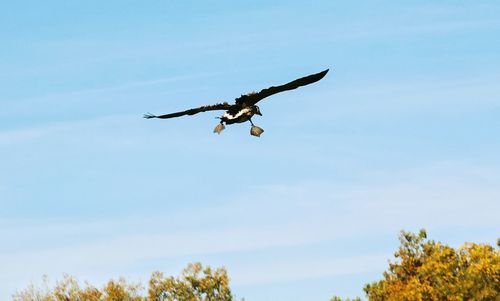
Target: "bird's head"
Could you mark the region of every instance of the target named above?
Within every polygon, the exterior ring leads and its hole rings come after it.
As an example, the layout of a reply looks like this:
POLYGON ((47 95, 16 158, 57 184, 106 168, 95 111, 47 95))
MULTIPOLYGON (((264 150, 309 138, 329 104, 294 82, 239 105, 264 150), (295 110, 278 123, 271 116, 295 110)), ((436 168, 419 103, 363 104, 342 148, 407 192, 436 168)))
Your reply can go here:
POLYGON ((260 109, 258 106, 254 105, 253 108, 254 115, 255 114, 262 116, 260 109))

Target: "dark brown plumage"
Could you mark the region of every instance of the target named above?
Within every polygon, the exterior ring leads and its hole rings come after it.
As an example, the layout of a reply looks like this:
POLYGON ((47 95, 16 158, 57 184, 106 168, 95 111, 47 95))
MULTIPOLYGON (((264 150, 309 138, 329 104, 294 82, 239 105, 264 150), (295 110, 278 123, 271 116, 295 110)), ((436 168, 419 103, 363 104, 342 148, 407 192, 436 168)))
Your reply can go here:
POLYGON ((165 119, 183 116, 186 115, 193 115, 202 112, 217 110, 227 110, 231 108, 231 105, 226 102, 222 103, 221 103, 213 105, 208 105, 179 112, 162 115, 157 116, 155 115, 149 114, 149 113, 144 115, 144 118, 150 119, 151 118, 156 118, 165 119))
MULTIPOLYGON (((224 110, 226 111, 220 119, 220 124, 226 123, 227 124, 239 123, 247 121, 250 121, 253 127, 255 127, 250 118, 255 114, 261 115, 259 107, 255 105, 263 99, 277 93, 295 89, 299 87, 311 84, 320 80, 326 75, 329 70, 328 69, 321 72, 300 78, 283 85, 277 86, 272 86, 257 93, 255 92, 243 95, 235 99, 235 103, 232 105, 226 102, 212 105, 208 105, 183 111, 162 115, 145 114, 144 117, 148 119, 153 118, 167 119, 187 115, 193 115, 202 112, 218 110, 224 110)), ((224 129, 224 127, 219 126, 213 131, 219 133, 224 129)), ((252 135, 257 132, 263 133, 263 130, 259 128, 259 130, 254 129, 251 131, 252 135)))

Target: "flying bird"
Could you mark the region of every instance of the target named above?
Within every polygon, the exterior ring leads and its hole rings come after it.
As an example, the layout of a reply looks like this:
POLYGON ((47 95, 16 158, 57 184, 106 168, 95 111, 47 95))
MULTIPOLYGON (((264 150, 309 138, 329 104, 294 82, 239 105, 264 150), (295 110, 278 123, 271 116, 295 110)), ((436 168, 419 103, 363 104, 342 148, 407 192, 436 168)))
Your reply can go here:
POLYGON ((207 105, 179 112, 162 115, 155 115, 148 113, 143 116, 148 119, 153 118, 167 119, 187 115, 193 115, 202 112, 219 110, 223 110, 227 111, 220 117, 216 117, 221 121, 214 129, 214 133, 220 134, 225 128, 224 124, 228 125, 236 123, 242 123, 248 121, 251 123, 251 135, 259 137, 264 131, 261 127, 255 126, 251 119, 255 114, 262 116, 260 109, 256 104, 263 99, 277 93, 295 89, 299 87, 311 84, 320 80, 326 75, 329 69, 324 70, 324 71, 297 79, 286 84, 278 86, 272 86, 259 92, 252 92, 236 98, 234 104, 230 104, 226 102, 212 105, 207 105))

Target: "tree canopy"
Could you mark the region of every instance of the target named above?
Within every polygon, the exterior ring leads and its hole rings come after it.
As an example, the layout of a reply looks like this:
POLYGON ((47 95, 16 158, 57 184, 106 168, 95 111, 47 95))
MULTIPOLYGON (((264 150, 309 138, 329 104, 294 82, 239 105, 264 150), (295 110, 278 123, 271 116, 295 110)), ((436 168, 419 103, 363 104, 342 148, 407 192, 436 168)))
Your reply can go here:
MULTIPOLYGON (((486 244, 466 243, 458 249, 428 239, 425 230, 421 230, 418 234, 402 231, 400 235, 400 245, 395 254, 396 260, 389 263, 388 270, 384 272, 381 280, 368 284, 363 288, 369 301, 440 301, 445 300, 500 301, 500 250, 486 244)), ((42 289, 32 285, 13 296, 13 301, 231 301, 235 299, 230 289, 228 274, 224 268, 203 267, 200 263, 188 264, 179 277, 165 277, 161 272, 154 272, 149 281, 147 290, 140 284, 128 283, 125 279, 111 280, 101 288, 97 288, 87 283, 82 286, 72 277, 67 275, 51 289, 46 278, 42 289)), ((342 301, 340 297, 332 297, 329 301, 342 301)), ((360 298, 343 300, 346 301, 360 301, 360 298)))
MULTIPOLYGON (((400 235, 400 246, 395 254, 396 260, 389 263, 389 269, 383 273, 383 279, 366 285, 364 289, 369 301, 440 301, 444 300, 455 301, 469 300, 474 301, 500 301, 500 251, 489 245, 483 244, 466 243, 458 249, 427 239, 427 234, 425 230, 421 230, 418 234, 402 231, 400 235)), ((337 297, 333 297, 330 301, 342 301, 337 297)))
POLYGON ((38 288, 33 285, 18 293, 13 296, 13 301, 175 301, 233 301, 233 296, 229 287, 229 278, 225 269, 223 268, 212 269, 211 267, 204 267, 199 263, 190 264, 184 269, 179 277, 165 277, 161 272, 154 272, 149 281, 149 285, 146 296, 141 296, 141 292, 145 289, 139 284, 129 284, 123 277, 117 281, 111 280, 100 289, 88 284, 81 286, 73 277, 65 275, 62 281, 57 282, 56 286, 52 289, 49 288, 48 283, 45 278, 43 288, 38 288))
POLYGON ((382 280, 368 284, 363 288, 370 300, 376 301, 383 300, 493 300, 500 300, 500 252, 489 245, 483 244, 466 243, 461 247, 457 249, 432 240, 428 240, 424 229, 417 234, 402 231, 400 237, 401 244, 395 255, 397 261, 389 263, 389 270, 384 272, 382 280))

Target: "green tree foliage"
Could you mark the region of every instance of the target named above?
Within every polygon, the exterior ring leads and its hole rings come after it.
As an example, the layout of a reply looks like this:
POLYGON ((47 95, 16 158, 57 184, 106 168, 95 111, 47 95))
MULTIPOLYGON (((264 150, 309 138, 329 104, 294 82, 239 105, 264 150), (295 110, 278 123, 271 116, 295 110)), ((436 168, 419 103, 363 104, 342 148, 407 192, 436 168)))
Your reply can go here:
POLYGON ((390 263, 388 271, 384 272, 382 280, 366 285, 364 289, 370 301, 389 301, 396 300, 400 301, 439 300, 489 300, 496 301, 500 300, 500 251, 488 245, 467 243, 458 249, 453 248, 431 240, 427 240, 427 235, 424 229, 417 234, 402 231, 400 237, 401 244, 395 255, 397 261, 390 263))
POLYGON ((171 301, 177 300, 188 301, 230 301, 233 299, 229 285, 229 278, 225 269, 221 268, 214 270, 209 267, 203 268, 200 263, 188 264, 188 266, 178 278, 170 277, 165 278, 162 273, 157 272, 153 274, 149 282, 148 300, 157 300, 161 299, 171 301))
POLYGON ((54 288, 49 288, 48 282, 45 277, 42 287, 38 288, 32 285, 20 292, 16 293, 13 297, 13 301, 232 301, 233 299, 229 285, 229 278, 224 268, 213 269, 209 267, 204 267, 199 263, 189 264, 179 278, 169 277, 164 277, 162 273, 158 272, 153 273, 149 282, 149 286, 147 296, 140 296, 144 288, 139 284, 129 284, 122 278, 117 281, 111 280, 104 287, 100 289, 87 284, 82 287, 73 277, 65 275, 62 281, 57 282, 54 288))

